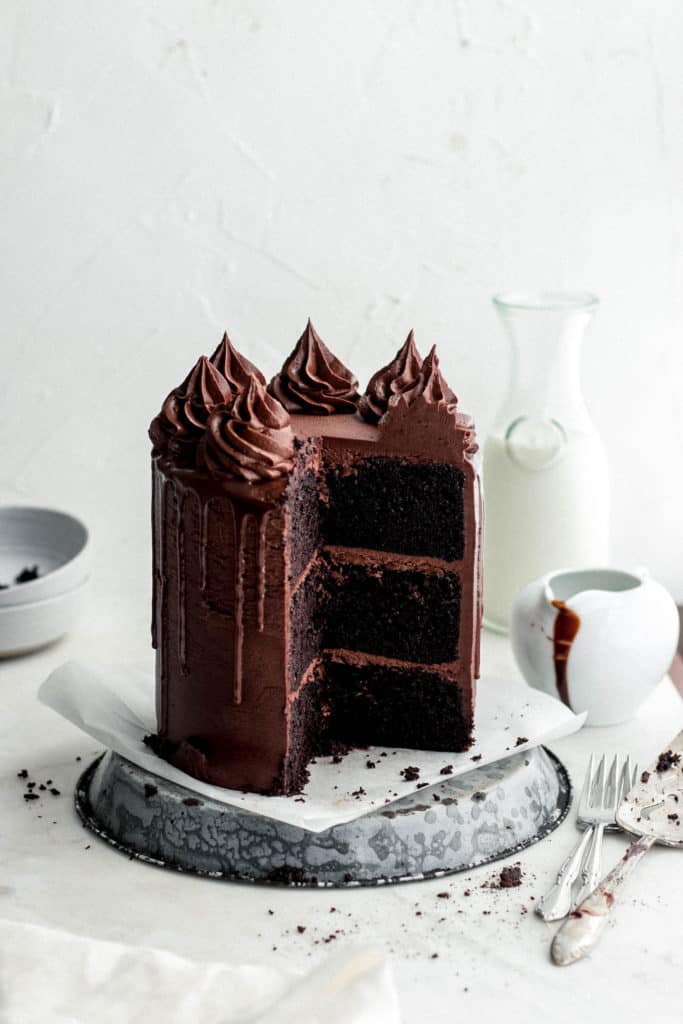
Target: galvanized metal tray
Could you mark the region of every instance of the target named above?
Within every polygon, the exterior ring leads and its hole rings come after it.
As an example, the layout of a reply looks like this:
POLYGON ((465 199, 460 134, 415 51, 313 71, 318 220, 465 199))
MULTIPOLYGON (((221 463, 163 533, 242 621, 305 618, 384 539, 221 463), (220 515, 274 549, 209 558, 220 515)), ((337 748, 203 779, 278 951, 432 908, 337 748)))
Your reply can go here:
POLYGON ((86 769, 78 781, 75 796, 76 809, 86 827, 118 849, 147 863, 219 879, 297 886, 334 887, 389 884, 433 878, 465 870, 516 853, 550 834, 566 816, 571 802, 571 784, 565 768, 551 752, 540 746, 421 790, 356 819, 316 833, 205 798, 142 769, 114 752, 106 752, 86 769))

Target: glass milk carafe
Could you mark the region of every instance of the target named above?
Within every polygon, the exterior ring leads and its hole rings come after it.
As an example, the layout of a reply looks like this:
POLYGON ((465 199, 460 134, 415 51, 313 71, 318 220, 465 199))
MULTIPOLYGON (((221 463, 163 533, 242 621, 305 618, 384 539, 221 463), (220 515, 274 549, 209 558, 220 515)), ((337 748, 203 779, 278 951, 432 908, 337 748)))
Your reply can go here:
POLYGON ((581 341, 599 300, 588 293, 548 293, 498 295, 493 299, 512 346, 512 363, 509 389, 484 448, 483 477, 485 500, 484 562, 484 619, 488 627, 507 632, 512 601, 521 587, 550 570, 604 565, 608 557, 609 495, 607 462, 604 447, 584 405, 580 383, 581 341))

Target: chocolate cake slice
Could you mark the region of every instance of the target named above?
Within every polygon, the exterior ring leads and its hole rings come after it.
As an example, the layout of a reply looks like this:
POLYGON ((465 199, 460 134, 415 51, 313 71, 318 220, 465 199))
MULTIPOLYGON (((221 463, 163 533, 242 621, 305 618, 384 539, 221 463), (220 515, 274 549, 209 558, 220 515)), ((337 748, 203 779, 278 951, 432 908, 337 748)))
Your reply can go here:
POLYGON ((379 744, 427 749, 465 750, 471 742, 481 619, 481 500, 473 425, 442 378, 434 349, 422 363, 411 334, 392 362, 373 376, 362 398, 352 373, 328 350, 310 323, 267 391, 261 373, 235 351, 226 335, 211 360, 202 358, 182 385, 168 397, 152 425, 154 570, 153 642, 157 652, 157 750, 188 773, 219 785, 268 793, 296 793, 304 786, 310 758, 355 745, 379 744))

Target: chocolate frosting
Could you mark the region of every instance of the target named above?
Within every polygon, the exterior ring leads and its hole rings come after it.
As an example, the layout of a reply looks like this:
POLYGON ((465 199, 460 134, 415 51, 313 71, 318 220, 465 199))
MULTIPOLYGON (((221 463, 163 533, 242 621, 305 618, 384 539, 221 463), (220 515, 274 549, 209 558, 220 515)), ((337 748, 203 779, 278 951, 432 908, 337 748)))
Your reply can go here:
MULTIPOLYGON (((433 346, 423 363, 414 384, 409 388, 403 391, 402 398, 409 407, 420 395, 429 405, 444 406, 450 411, 454 411, 457 406, 457 397, 446 382, 439 368, 439 361, 436 352, 436 346, 433 346)), ((390 400, 390 406, 395 405, 400 399, 402 395, 395 395, 390 400)))
POLYGON ((325 415, 341 413, 353 413, 359 400, 357 381, 345 365, 331 353, 320 338, 309 319, 305 330, 281 370, 270 382, 268 390, 288 411, 316 415, 325 415))
POLYGON ((229 384, 234 395, 248 387, 250 377, 255 377, 265 386, 265 378, 259 369, 236 350, 226 331, 221 341, 209 360, 214 367, 219 371, 229 384))
POLYGON ((176 455, 186 455, 202 436, 208 417, 212 410, 231 401, 234 396, 229 383, 206 357, 202 356, 182 383, 167 396, 160 412, 150 425, 149 434, 155 449, 164 450, 168 448, 176 455))
POLYGON ((373 375, 359 403, 359 410, 364 419, 376 425, 387 410, 391 398, 412 388, 416 383, 423 363, 415 344, 413 331, 411 330, 404 344, 397 352, 393 360, 373 375))
POLYGON ((198 463, 204 466, 213 474, 222 474, 251 483, 271 480, 290 472, 293 467, 294 438, 289 415, 279 402, 268 394, 264 386, 257 377, 251 376, 246 390, 241 391, 231 406, 215 410, 209 415, 204 436, 198 451, 198 463))

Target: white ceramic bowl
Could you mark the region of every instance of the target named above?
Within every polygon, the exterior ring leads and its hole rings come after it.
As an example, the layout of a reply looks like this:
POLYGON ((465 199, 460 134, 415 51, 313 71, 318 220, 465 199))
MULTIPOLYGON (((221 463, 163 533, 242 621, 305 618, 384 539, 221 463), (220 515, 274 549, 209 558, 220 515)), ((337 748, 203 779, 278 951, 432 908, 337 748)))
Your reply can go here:
POLYGON ((89 578, 75 587, 58 595, 41 601, 0 608, 0 658, 26 653, 44 646, 58 639, 70 630, 76 623, 85 605, 90 584, 89 578))
POLYGON ((0 507, 0 583, 9 584, 8 589, 0 589, 0 609, 42 601, 73 590, 89 576, 91 567, 91 547, 88 531, 84 524, 74 516, 53 509, 30 507, 0 507), (39 578, 20 584, 13 582, 22 569, 38 566, 39 578))

